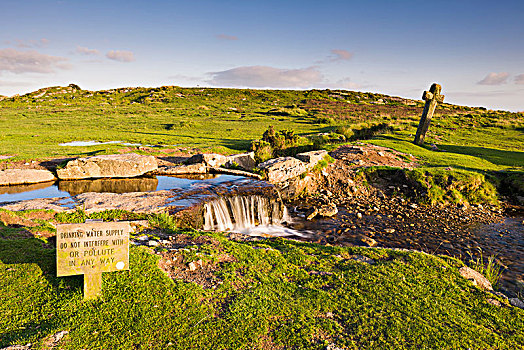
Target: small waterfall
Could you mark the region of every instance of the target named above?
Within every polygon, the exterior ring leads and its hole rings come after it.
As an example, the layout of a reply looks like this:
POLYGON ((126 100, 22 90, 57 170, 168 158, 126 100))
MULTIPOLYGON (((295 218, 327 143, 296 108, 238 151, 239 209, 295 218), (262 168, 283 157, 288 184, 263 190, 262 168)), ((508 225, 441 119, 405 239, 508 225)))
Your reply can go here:
POLYGON ((204 230, 230 231, 260 235, 266 234, 274 236, 295 235, 303 236, 294 230, 283 227, 281 224, 289 219, 288 213, 286 208, 281 201, 259 195, 240 195, 236 196, 226 197, 219 198, 209 202, 204 205, 204 230))

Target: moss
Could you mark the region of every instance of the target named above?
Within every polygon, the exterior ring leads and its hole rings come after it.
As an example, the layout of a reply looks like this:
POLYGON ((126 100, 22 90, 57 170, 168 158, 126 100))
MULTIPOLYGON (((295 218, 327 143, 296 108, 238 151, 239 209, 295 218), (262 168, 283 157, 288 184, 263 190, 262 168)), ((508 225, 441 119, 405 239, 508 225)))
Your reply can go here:
POLYGON ((454 170, 438 168, 420 168, 406 171, 407 177, 423 189, 423 199, 432 204, 441 203, 466 204, 499 204, 497 192, 495 187, 491 182, 487 181, 485 175, 480 173, 462 170, 454 170))

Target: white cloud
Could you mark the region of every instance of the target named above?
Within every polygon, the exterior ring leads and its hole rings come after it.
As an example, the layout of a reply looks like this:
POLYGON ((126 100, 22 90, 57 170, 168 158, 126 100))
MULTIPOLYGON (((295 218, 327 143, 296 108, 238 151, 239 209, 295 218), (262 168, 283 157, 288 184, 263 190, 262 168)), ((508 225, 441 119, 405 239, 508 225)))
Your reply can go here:
POLYGON ((31 72, 36 73, 51 73, 57 69, 67 69, 71 67, 66 63, 67 59, 66 58, 42 54, 34 50, 28 51, 22 51, 10 48, 5 49, 0 49, 0 73, 4 71, 18 74, 31 72))
POLYGON ((49 43, 49 39, 43 38, 39 40, 30 40, 16 39, 12 42, 10 41, 6 41, 7 44, 12 44, 17 47, 22 48, 36 48, 45 46, 49 43))
POLYGON ((208 73, 212 76, 208 83, 216 86, 239 87, 270 88, 309 88, 322 82, 323 77, 316 67, 312 67, 297 69, 283 69, 266 66, 243 66, 224 71, 208 73))
POLYGON ((220 40, 224 40, 233 41, 238 40, 238 37, 236 36, 229 35, 223 34, 219 34, 215 36, 220 40))
POLYGON ((353 57, 353 53, 350 52, 346 50, 338 49, 334 49, 332 50, 331 51, 332 55, 331 57, 331 61, 338 61, 345 60, 349 60, 353 57))
POLYGON ((515 76, 514 80, 515 84, 520 84, 518 85, 524 84, 524 74, 520 74, 516 76, 515 76))
POLYGON ((78 46, 77 45, 76 52, 83 55, 98 55, 100 54, 99 50, 95 49, 90 49, 86 47, 78 46))
POLYGON ((131 62, 135 60, 133 52, 129 51, 117 50, 110 50, 106 55, 106 57, 112 60, 118 61, 121 62, 131 62))
POLYGON ((506 83, 507 80, 509 76, 510 75, 506 72, 501 72, 499 73, 491 72, 483 79, 476 84, 483 85, 500 85, 506 83))

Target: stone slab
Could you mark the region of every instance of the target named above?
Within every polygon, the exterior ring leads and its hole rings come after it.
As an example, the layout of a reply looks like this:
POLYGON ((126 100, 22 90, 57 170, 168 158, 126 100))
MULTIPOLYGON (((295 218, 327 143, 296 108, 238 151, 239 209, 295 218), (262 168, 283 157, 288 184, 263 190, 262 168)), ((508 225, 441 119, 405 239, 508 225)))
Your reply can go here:
POLYGON ((312 151, 308 152, 300 153, 295 156, 298 159, 306 163, 309 168, 310 168, 314 167, 317 163, 325 158, 328 154, 328 152, 324 150, 315 150, 317 151, 312 151))
POLYGON ((195 163, 193 164, 182 164, 171 166, 163 166, 158 168, 155 172, 156 175, 170 175, 193 174, 203 174, 207 173, 207 167, 205 163, 195 163))
POLYGON ((255 156, 254 152, 251 152, 247 153, 237 154, 231 155, 226 157, 226 161, 225 165, 228 167, 231 167, 236 164, 236 165, 245 170, 252 171, 255 167, 256 165, 255 156))
POLYGON ((121 178, 134 177, 142 175, 157 169, 157 159, 153 156, 140 155, 132 153, 127 154, 103 155, 86 158, 79 158, 71 161, 63 168, 57 170, 58 177, 63 180, 67 180, 91 178, 117 177, 121 178))
POLYGON ((33 169, 8 169, 0 171, 0 186, 18 185, 25 184, 30 184, 54 181, 55 177, 51 172, 47 170, 33 169))
POLYGON ((267 172, 267 176, 270 183, 279 183, 295 177, 299 176, 307 170, 305 163, 296 158, 292 157, 281 157, 279 158, 271 159, 258 165, 258 169, 259 168, 267 172))
POLYGON ((198 154, 194 155, 185 161, 186 164, 205 163, 206 166, 215 167, 219 167, 225 164, 227 160, 226 156, 219 154, 210 153, 207 153, 203 154, 198 154))

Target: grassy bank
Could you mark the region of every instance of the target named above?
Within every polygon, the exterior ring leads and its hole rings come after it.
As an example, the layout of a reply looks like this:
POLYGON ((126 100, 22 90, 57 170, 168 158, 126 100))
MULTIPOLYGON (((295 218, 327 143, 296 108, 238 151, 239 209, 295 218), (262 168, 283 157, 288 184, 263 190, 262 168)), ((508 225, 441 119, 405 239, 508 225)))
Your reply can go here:
MULTIPOLYGON (((161 218, 155 221, 163 230, 186 241, 161 259, 149 248, 132 246, 130 254, 131 271, 104 274, 104 289, 100 299, 88 302, 82 300, 82 276, 55 278, 55 250, 52 237, 45 239, 38 235, 53 236, 48 221, 75 221, 75 215, 54 217, 20 213, 28 225, 0 226, 0 345, 33 343, 34 348, 47 348, 52 341, 50 336, 61 331, 69 331, 56 347, 71 349, 189 349, 325 349, 329 346, 348 349, 421 348, 450 349, 462 348, 483 349, 515 349, 524 347, 524 311, 507 305, 502 299, 482 291, 458 275, 461 262, 449 257, 383 249, 350 248, 327 246, 277 239, 246 242, 230 241, 221 234, 208 234, 195 231, 181 232, 161 218), (186 267, 191 261, 202 260, 202 268, 192 272, 186 267), (489 304, 487 299, 499 299, 503 306, 489 304), (36 222, 39 228, 28 228, 36 222)), ((116 213, 98 214, 109 219, 116 213)))

